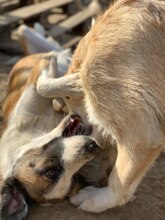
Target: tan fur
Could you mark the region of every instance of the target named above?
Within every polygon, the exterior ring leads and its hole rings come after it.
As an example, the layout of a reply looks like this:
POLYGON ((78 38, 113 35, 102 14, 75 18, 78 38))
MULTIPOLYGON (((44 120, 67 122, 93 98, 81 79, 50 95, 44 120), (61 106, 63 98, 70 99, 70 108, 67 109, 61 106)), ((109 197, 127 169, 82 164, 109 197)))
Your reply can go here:
MULTIPOLYGON (((164 101, 165 87, 165 6, 164 1, 154 0, 119 0, 101 16, 97 20, 89 32, 78 45, 68 72, 64 78, 68 78, 68 85, 70 85, 70 75, 74 74, 80 89, 80 82, 85 94, 84 102, 82 96, 78 96, 76 92, 73 95, 67 90, 69 97, 64 98, 70 112, 75 112, 81 115, 85 119, 96 125, 94 129, 93 136, 101 142, 106 149, 110 145, 113 138, 117 143, 118 156, 115 165, 109 178, 109 183, 107 187, 100 189, 90 187, 80 191, 80 193, 72 198, 71 202, 83 210, 91 212, 100 212, 112 207, 124 204, 130 200, 138 185, 145 173, 164 148, 165 134, 165 106, 164 101)), ((66 95, 66 79, 61 78, 60 83, 61 87, 60 92, 66 95)), ((55 90, 56 84, 56 80, 48 93, 52 96, 59 92, 55 90)))
POLYGON ((48 64, 52 53, 44 53, 42 54, 36 54, 28 56, 20 60, 13 68, 10 73, 9 78, 8 94, 3 105, 2 110, 4 121, 3 126, 3 130, 4 130, 7 124, 9 116, 23 92, 26 87, 31 83, 35 83, 36 84, 38 76, 41 72, 44 66, 46 67, 48 64))
POLYGON ((126 203, 131 197, 144 174, 164 147, 165 135, 164 131, 165 125, 165 107, 164 103, 165 69, 165 5, 163 1, 149 0, 119 0, 98 19, 91 30, 80 43, 74 55, 72 65, 69 70, 69 73, 76 72, 78 67, 80 74, 85 94, 85 101, 90 121, 100 127, 108 137, 112 137, 117 141, 118 155, 115 166, 109 178, 109 185, 105 191, 101 191, 93 189, 93 194, 85 190, 71 200, 73 204, 80 205, 80 208, 86 211, 96 212, 103 211, 109 208, 126 203), (103 196, 103 202, 99 201, 100 196, 103 196), (108 199, 108 191, 110 195, 108 199), (84 56, 80 57, 82 53, 84 56))
MULTIPOLYGON (((20 161, 17 165, 16 169, 17 177, 23 184, 31 198, 33 198, 38 202, 44 201, 43 195, 42 194, 44 190, 46 194, 46 190, 50 187, 51 187, 51 183, 48 179, 44 178, 40 178, 39 175, 35 174, 34 173, 32 169, 33 164, 29 164, 29 162, 34 155, 35 154, 39 153, 39 150, 34 151, 30 151, 26 156, 23 161, 20 161)), ((47 162, 47 158, 41 157, 37 163, 37 168, 43 169, 45 167, 50 166, 53 164, 44 163, 47 162)))

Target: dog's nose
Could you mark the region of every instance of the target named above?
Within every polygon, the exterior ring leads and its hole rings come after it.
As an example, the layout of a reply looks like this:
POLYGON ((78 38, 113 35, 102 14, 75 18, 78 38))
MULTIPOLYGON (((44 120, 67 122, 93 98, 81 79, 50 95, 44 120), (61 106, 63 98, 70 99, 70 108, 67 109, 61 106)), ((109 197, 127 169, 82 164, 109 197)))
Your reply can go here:
POLYGON ((99 146, 95 141, 92 141, 88 143, 85 147, 85 151, 88 153, 94 153, 94 152, 98 151, 99 147, 100 148, 99 146))

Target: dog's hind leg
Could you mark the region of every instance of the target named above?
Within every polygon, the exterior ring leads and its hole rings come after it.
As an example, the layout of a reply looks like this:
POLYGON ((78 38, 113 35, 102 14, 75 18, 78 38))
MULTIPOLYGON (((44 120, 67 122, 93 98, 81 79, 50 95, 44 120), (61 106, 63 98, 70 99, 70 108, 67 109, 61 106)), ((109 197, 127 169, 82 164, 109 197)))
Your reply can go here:
POLYGON ((71 74, 64 77, 56 78, 57 72, 57 59, 54 55, 54 57, 52 57, 50 61, 50 65, 46 67, 44 67, 39 77, 38 76, 37 86, 36 86, 38 94, 44 97, 50 98, 57 97, 75 96, 79 96, 83 95, 83 91, 81 85, 79 74, 71 74))
POLYGON ((128 152, 126 148, 123 145, 119 150, 119 151, 116 163, 114 168, 109 178, 109 186, 102 188, 88 187, 83 189, 76 195, 70 199, 71 203, 83 210, 89 212, 101 212, 113 207, 122 205, 129 201, 132 197, 140 181, 147 170, 159 154, 161 150, 160 148, 148 149, 142 154, 137 152, 131 153, 133 152, 128 152))

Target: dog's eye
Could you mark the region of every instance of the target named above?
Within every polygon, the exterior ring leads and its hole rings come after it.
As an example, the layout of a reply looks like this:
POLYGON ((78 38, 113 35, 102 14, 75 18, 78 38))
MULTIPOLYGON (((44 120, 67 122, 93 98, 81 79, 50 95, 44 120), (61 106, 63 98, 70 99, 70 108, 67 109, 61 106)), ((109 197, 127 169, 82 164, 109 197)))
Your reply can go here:
POLYGON ((51 180, 56 182, 56 180, 57 182, 59 178, 63 171, 63 168, 59 166, 59 167, 48 168, 43 174, 44 176, 51 180))

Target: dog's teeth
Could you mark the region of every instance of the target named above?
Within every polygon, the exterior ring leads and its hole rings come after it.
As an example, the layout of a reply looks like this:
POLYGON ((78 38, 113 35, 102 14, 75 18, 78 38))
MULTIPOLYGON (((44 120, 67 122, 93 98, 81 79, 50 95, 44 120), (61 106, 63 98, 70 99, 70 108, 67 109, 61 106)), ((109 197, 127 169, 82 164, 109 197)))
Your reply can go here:
POLYGON ((74 122, 74 119, 72 118, 70 118, 70 122, 74 123, 72 122, 74 122))

